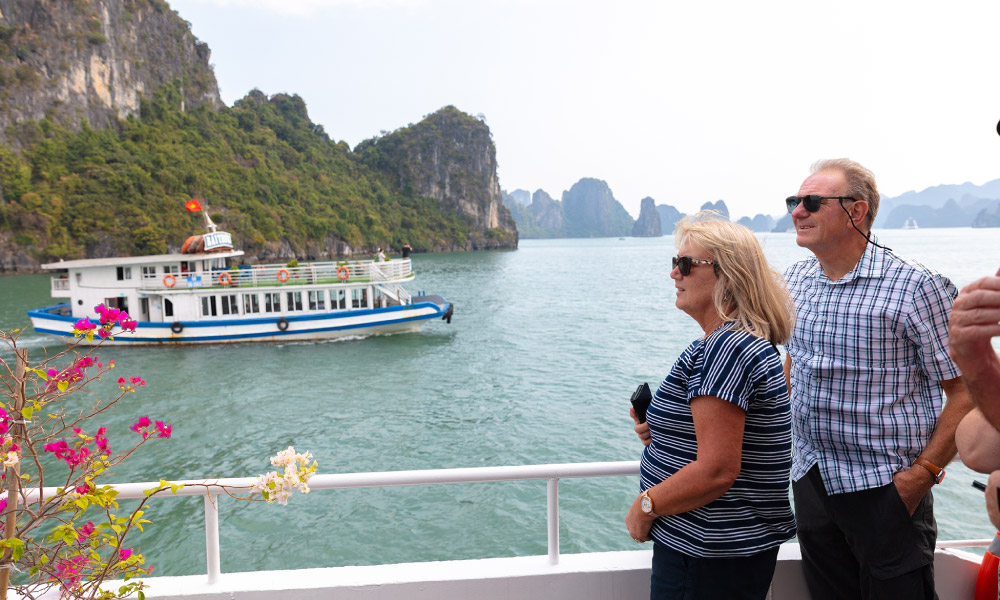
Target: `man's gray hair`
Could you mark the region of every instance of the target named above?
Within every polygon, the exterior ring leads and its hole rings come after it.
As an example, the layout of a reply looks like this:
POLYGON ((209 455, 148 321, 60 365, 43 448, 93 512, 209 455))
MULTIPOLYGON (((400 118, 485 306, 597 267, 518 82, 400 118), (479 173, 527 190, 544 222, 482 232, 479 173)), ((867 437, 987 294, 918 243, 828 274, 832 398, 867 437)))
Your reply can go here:
POLYGON ((844 174, 847 184, 847 189, 845 195, 867 202, 869 209, 864 225, 867 230, 871 229, 879 208, 880 197, 874 175, 870 170, 855 161, 845 158, 837 159, 822 159, 815 162, 811 168, 811 174, 826 170, 838 170, 844 174))

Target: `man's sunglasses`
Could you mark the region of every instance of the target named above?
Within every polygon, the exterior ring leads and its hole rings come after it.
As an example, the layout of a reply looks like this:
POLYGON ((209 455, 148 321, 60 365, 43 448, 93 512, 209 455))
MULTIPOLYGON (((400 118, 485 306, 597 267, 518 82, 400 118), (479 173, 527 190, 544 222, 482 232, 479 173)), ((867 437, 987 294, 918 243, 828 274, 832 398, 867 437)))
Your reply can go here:
POLYGON ((689 256, 675 256, 671 258, 672 264, 672 268, 679 268, 680 274, 685 277, 690 275, 692 267, 699 264, 709 264, 713 265, 715 273, 718 274, 718 267, 715 261, 704 259, 695 259, 689 256))
POLYGON ((836 200, 841 201, 846 200, 857 201, 852 197, 844 197, 840 196, 834 197, 826 197, 818 195, 808 195, 804 196, 791 196, 785 199, 788 212, 791 214, 801 201, 804 207, 808 212, 813 213, 817 212, 820 208, 822 204, 821 200, 836 200))

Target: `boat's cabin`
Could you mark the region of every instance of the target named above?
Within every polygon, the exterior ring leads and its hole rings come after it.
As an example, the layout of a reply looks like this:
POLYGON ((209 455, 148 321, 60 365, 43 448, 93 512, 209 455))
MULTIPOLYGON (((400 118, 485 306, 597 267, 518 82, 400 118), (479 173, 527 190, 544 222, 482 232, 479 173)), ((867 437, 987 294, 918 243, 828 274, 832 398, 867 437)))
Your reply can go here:
POLYGON ((126 311, 135 320, 153 322, 247 318, 336 311, 373 309, 410 302, 410 295, 397 283, 413 277, 409 258, 382 262, 366 261, 348 261, 313 263, 296 266, 278 264, 262 265, 230 265, 230 259, 243 255, 242 251, 227 250, 222 252, 76 260, 45 264, 43 268, 66 270, 52 280, 52 297, 70 298, 70 313, 74 318, 95 317, 93 307, 99 304, 126 311))

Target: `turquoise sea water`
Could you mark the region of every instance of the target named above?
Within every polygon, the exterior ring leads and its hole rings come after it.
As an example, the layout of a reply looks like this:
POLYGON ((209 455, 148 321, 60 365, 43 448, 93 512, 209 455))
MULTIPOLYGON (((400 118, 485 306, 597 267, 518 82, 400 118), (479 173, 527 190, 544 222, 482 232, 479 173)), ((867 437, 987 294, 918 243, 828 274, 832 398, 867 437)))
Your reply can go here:
MULTIPOLYGON (((186 347, 100 349, 100 357, 117 361, 114 377, 141 375, 149 384, 101 417, 115 447, 130 441, 129 426, 142 414, 173 424, 172 438, 147 445, 109 479, 114 482, 252 476, 269 471, 268 457, 289 445, 314 454, 324 473, 603 461, 637 460, 642 448, 632 432, 627 398, 640 381, 658 384, 682 349, 701 332, 695 323, 674 307, 673 283, 668 276, 674 238, 523 240, 519 250, 414 256, 417 278, 409 289, 441 294, 456 305, 453 323, 429 322, 420 333, 337 342, 186 347)), ((545 554, 546 545, 544 481, 314 492, 293 497, 287 507, 223 500, 220 514, 223 572, 545 554)), ((566 553, 634 549, 622 521, 638 485, 636 476, 560 482, 561 551, 566 553)), ((944 273, 960 286, 996 271, 1000 263, 1000 231, 992 228, 878 231, 881 242, 944 273)), ((155 522, 133 540, 162 575, 205 573, 202 499, 153 500, 146 515, 155 522)), ((982 493, 969 486, 975 475, 957 463, 935 492, 941 539, 990 538, 995 534, 985 516, 982 493)), ((28 326, 25 310, 50 304, 48 275, 0 277, 0 329, 28 326)), ((759 235, 773 264, 779 270, 807 254, 788 233, 759 235)), ((21 340, 35 359, 62 346, 58 340, 33 333, 29 328, 21 340)), ((99 391, 108 397, 118 389, 110 380, 99 391)))

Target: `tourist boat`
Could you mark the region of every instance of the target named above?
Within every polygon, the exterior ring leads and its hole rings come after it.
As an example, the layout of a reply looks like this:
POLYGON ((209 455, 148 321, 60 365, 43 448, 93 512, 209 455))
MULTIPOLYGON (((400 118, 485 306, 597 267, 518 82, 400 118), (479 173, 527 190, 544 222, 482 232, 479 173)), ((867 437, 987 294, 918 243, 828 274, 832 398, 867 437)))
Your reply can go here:
POLYGON ((430 319, 441 318, 450 323, 454 306, 437 295, 411 295, 401 284, 414 278, 410 259, 337 261, 281 264, 235 265, 232 261, 245 253, 234 249, 231 234, 216 229, 206 214, 210 232, 188 238, 178 254, 73 260, 42 264, 43 269, 62 271, 51 280, 51 296, 70 301, 27 312, 36 332, 74 338, 74 324, 85 318, 97 323, 96 305, 125 311, 137 322, 135 332, 105 340, 106 344, 139 345, 321 340, 341 337, 413 332, 430 319))
POLYGON ((901 227, 903 229, 918 229, 919 227, 915 218, 909 217, 901 227))

